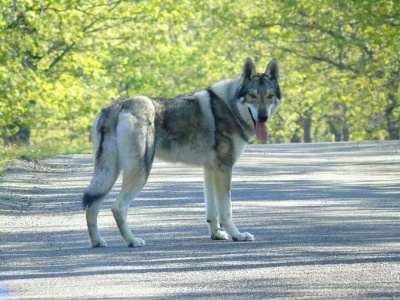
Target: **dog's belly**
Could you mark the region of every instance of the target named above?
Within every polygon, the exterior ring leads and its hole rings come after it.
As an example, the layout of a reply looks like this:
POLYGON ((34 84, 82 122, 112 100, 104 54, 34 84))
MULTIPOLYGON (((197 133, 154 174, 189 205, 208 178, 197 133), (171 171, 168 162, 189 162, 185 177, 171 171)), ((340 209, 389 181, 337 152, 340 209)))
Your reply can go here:
POLYGON ((157 144, 155 154, 156 157, 166 161, 183 163, 193 165, 203 165, 211 161, 216 159, 216 154, 212 147, 212 143, 204 142, 203 143, 199 142, 180 145, 175 143, 169 144, 168 146, 157 144))

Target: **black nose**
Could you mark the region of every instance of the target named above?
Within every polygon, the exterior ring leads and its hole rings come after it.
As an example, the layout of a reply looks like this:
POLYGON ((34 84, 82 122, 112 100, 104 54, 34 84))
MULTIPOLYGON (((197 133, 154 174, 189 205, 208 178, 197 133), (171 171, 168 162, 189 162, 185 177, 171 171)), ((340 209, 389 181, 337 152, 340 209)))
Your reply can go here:
POLYGON ((266 122, 268 120, 268 116, 265 112, 262 112, 258 113, 258 118, 259 122, 266 122))

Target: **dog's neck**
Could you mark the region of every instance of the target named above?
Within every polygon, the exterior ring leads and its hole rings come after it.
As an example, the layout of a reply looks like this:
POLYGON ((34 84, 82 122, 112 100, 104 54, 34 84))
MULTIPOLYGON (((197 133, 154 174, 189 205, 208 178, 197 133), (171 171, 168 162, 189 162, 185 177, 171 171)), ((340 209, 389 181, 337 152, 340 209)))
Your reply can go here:
POLYGON ((232 101, 236 96, 237 90, 240 83, 241 77, 236 78, 226 79, 225 79, 218 82, 214 84, 210 87, 218 97, 225 100, 232 101))

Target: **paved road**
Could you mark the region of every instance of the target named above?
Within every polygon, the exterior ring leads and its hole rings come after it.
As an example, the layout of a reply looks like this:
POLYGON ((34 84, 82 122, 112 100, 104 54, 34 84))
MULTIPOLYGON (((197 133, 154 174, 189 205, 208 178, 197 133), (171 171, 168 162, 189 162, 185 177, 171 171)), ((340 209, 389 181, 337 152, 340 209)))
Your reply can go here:
POLYGON ((84 215, 79 199, 91 176, 91 157, 83 155, 56 157, 38 161, 18 161, 0 181, 0 299, 58 298, 63 299, 91 298, 192 299, 400 299, 400 142, 366 143, 315 144, 250 146, 234 170, 233 196, 234 202, 234 218, 239 229, 255 234, 256 241, 244 243, 211 240, 208 236, 203 203, 201 170, 162 162, 155 163, 149 183, 132 206, 129 216, 134 233, 146 240, 147 245, 142 248, 127 248, 118 233, 109 209, 116 194, 119 183, 107 199, 99 219, 100 227, 109 247, 93 249, 89 247, 84 215))

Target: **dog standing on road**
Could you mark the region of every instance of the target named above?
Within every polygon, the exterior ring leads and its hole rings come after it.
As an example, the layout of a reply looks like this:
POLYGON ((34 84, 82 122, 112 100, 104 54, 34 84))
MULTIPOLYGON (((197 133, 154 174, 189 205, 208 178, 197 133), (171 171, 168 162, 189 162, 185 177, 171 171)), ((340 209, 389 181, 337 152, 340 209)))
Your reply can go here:
POLYGON ((116 100, 102 110, 96 119, 93 132, 95 160, 93 177, 83 196, 83 205, 86 210, 86 219, 92 247, 103 247, 107 244, 100 235, 97 224, 97 218, 102 202, 113 186, 121 171, 123 172, 122 187, 115 204, 111 209, 118 227, 128 247, 139 247, 145 244, 144 240, 133 235, 127 223, 127 213, 131 202, 143 188, 149 176, 154 157, 169 161, 204 166, 204 189, 206 205, 206 217, 211 238, 215 240, 254 241, 253 234, 239 231, 232 220, 231 189, 232 168, 246 146, 255 136, 264 141, 269 137, 266 123, 278 110, 281 100, 279 82, 280 74, 276 58, 271 60, 264 73, 257 73, 254 61, 246 58, 241 76, 234 79, 226 79, 212 85, 207 89, 169 99, 138 96, 132 98, 116 100))

